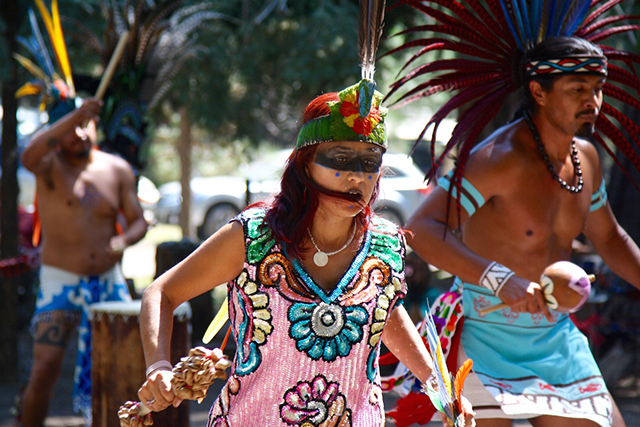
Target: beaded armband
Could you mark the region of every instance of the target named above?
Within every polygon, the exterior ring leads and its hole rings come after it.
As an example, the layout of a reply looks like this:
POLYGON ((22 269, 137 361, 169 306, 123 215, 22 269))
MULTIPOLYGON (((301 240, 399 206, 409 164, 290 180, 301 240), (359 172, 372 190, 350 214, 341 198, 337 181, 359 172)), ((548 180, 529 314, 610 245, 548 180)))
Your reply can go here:
MULTIPOLYGON (((479 208, 483 206, 485 202, 484 198, 481 194, 469 181, 462 177, 461 181, 460 204, 466 211, 470 218, 479 208)), ((451 187, 451 181, 453 177, 453 170, 438 179, 438 186, 442 187, 445 191, 449 191, 451 187)), ((450 193, 452 198, 457 199, 458 193, 458 189, 454 187, 450 193)))
POLYGON ((479 281, 479 285, 488 289, 493 292, 494 296, 498 294, 504 285, 514 273, 508 268, 496 262, 492 262, 483 273, 479 281))
POLYGON ((596 211, 606 204, 607 198, 606 187, 605 182, 603 177, 601 185, 597 192, 592 194, 591 201, 590 212, 596 211))

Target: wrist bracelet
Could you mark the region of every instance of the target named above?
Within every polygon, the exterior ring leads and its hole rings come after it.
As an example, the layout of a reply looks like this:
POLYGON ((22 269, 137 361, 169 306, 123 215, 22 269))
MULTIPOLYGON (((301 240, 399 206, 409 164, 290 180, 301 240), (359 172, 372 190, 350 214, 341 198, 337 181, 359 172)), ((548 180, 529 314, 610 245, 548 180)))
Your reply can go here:
POLYGON ((169 361, 165 360, 161 360, 159 361, 154 363, 147 368, 146 373, 146 377, 148 378, 152 373, 156 371, 164 368, 166 370, 172 370, 173 366, 169 361))
POLYGON ((504 285, 514 273, 508 268, 496 262, 492 262, 486 269, 480 278, 479 285, 488 289, 493 292, 494 296, 498 294, 504 285))

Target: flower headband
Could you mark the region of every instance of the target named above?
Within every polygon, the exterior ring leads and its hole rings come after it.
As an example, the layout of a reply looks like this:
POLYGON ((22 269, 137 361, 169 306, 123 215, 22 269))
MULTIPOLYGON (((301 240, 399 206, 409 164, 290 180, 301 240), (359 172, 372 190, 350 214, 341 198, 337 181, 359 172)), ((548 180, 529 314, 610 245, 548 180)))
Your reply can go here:
POLYGON ((569 74, 586 73, 607 75, 607 61, 606 57, 598 56, 590 56, 588 57, 572 57, 557 59, 552 59, 536 60, 527 62, 525 66, 525 72, 527 77, 542 76, 550 74, 569 74))
POLYGON ((386 150, 387 146, 387 137, 384 119, 387 113, 387 109, 380 106, 384 95, 375 90, 375 84, 374 80, 363 79, 358 83, 345 89, 338 93, 339 100, 326 103, 332 112, 328 115, 316 118, 305 123, 300 130, 297 141, 296 149, 323 142, 342 141, 358 141, 376 144, 386 150))

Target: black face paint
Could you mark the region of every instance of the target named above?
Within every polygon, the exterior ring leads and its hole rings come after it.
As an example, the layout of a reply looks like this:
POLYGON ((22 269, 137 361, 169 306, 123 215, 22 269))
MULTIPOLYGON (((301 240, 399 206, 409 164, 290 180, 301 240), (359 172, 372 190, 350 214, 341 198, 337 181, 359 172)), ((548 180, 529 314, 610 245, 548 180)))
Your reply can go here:
POLYGON ((343 171, 373 173, 379 173, 382 159, 382 151, 375 149, 374 150, 368 149, 363 151, 359 151, 348 148, 338 146, 325 148, 319 147, 315 156, 314 163, 334 170, 343 171))

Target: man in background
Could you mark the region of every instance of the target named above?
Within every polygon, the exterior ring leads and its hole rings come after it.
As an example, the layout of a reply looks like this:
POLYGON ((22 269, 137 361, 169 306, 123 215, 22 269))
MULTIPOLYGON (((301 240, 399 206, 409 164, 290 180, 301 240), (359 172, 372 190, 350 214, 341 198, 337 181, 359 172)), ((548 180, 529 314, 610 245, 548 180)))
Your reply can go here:
POLYGON ((21 424, 28 427, 41 427, 46 416, 53 388, 60 374, 65 350, 72 332, 78 326, 79 340, 74 389, 74 410, 82 412, 89 423, 91 416, 90 349, 89 305, 103 301, 131 300, 130 294, 119 265, 124 249, 143 238, 148 227, 137 197, 136 180, 129 164, 121 158, 93 149, 96 141, 96 120, 101 112, 102 100, 88 98, 78 108, 71 111, 34 136, 21 155, 22 165, 36 175, 37 208, 42 230, 40 288, 32 325, 34 340, 32 369, 23 400, 21 424))

